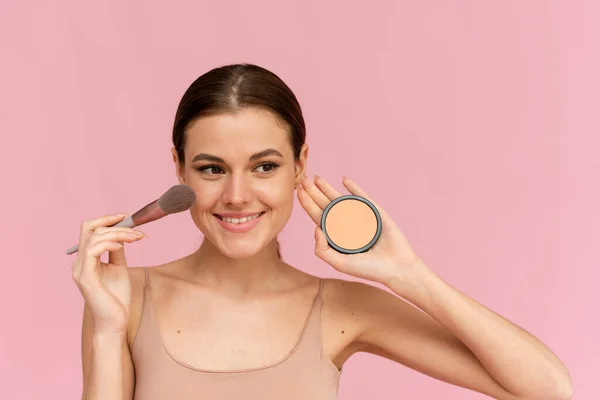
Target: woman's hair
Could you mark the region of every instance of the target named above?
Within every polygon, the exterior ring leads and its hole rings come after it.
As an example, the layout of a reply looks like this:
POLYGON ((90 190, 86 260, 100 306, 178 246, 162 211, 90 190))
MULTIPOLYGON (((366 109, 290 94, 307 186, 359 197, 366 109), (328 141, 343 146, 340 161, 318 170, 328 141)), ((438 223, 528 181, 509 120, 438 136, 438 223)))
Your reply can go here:
MULTIPOLYGON (((248 64, 233 64, 215 68, 198 77, 185 92, 177 109, 173 128, 172 141, 181 164, 185 162, 184 151, 186 140, 186 131, 190 124, 198 118, 203 116, 236 111, 249 107, 255 107, 269 110, 275 114, 286 126, 289 132, 294 158, 298 159, 302 147, 305 142, 306 132, 305 123, 300 105, 296 97, 289 87, 276 75, 270 71, 256 65, 248 64)), ((277 252, 280 257, 279 242, 277 244, 277 252)))

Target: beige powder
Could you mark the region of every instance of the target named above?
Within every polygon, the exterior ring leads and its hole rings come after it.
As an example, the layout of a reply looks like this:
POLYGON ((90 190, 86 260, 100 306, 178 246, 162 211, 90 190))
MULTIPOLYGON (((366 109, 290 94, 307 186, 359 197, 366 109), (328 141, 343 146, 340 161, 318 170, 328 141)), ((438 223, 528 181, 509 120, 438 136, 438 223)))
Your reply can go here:
POLYGON ((353 199, 348 199, 336 203, 329 211, 326 217, 325 228, 330 238, 336 245, 349 250, 355 250, 366 246, 375 236, 377 229, 377 219, 372 209, 366 204, 361 201, 353 199))

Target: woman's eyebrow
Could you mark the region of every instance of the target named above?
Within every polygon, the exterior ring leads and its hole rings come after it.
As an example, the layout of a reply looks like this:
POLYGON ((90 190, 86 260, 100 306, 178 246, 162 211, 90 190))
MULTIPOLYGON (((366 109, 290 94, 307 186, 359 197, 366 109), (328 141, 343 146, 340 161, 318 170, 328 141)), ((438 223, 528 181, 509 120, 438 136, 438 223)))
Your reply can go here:
POLYGON ((283 156, 278 150, 271 148, 264 150, 256 153, 250 156, 250 161, 251 161, 265 157, 270 156, 277 156, 283 158, 283 156))
MULTIPOLYGON (((224 159, 220 157, 211 154, 203 153, 199 153, 193 158, 192 162, 201 161, 207 161, 219 163, 225 163, 224 159)), ((283 158, 283 155, 278 150, 271 148, 258 152, 250 156, 250 161, 258 159, 269 156, 277 156, 283 158)))

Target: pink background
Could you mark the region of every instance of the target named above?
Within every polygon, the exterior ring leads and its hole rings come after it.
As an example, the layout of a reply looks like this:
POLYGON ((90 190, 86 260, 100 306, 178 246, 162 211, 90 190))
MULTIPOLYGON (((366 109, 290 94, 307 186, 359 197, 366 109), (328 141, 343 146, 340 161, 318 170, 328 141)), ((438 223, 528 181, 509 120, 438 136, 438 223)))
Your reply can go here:
MULTIPOLYGON (((80 396, 81 385, 79 337, 82 299, 70 275, 71 260, 64 251, 76 241, 81 220, 116 211, 133 212, 176 183, 170 152, 170 135, 175 108, 184 90, 197 76, 215 66, 233 62, 254 62, 273 70, 292 86, 304 107, 311 149, 309 172, 322 175, 340 187, 339 177, 345 174, 355 179, 393 216, 426 261, 453 285, 537 335, 563 359, 571 371, 577 399, 600 399, 597 383, 600 361, 598 227, 600 223, 600 78, 600 1, 496 1, 389 1, 372 3, 343 1, 161 2, 123 1, 3 2, 0 6, 0 108, 2 203, 2 279, 0 285, 0 399, 74 399, 80 396)), ((484 396, 447 385, 375 356, 359 355, 350 359, 341 381, 340 399, 478 399, 484 396)), ((129 249, 131 265, 157 264, 191 252, 202 240, 186 213, 144 227, 150 238, 129 249)), ((281 238, 284 257, 302 269, 324 276, 338 276, 313 256, 313 226, 298 204, 281 238)))

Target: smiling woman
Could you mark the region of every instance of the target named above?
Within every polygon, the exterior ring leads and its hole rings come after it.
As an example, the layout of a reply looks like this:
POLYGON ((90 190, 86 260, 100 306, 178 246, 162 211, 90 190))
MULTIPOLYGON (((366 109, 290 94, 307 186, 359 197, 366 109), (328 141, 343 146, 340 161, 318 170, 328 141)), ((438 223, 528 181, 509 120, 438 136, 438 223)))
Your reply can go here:
MULTIPOLYGON (((295 95, 280 78, 263 68, 253 65, 233 65, 215 69, 197 79, 183 95, 176 114, 173 132, 174 159, 178 165, 184 166, 186 158, 186 145, 195 130, 202 130, 205 124, 216 121, 204 117, 229 115, 228 124, 252 122, 257 123, 256 129, 263 129, 263 135, 269 136, 273 131, 284 132, 290 144, 283 147, 287 150, 291 144, 292 156, 295 161, 302 163, 301 154, 306 138, 305 124, 300 105, 295 95), (250 117, 244 120, 244 113, 250 111, 255 118, 261 114, 263 125, 250 117), (243 119, 233 120, 234 114, 243 119), (194 125, 201 120, 200 127, 194 125)), ((223 173, 226 162, 222 157, 214 154, 200 153, 194 155, 191 164, 202 172, 223 173), (213 164, 194 164, 200 161, 213 164)), ((270 157, 283 159, 282 151, 268 147, 253 154, 247 159, 250 163, 270 157)), ((251 141, 244 128, 239 127, 246 138, 237 134, 232 135, 230 144, 239 143, 242 147, 251 141)), ((280 165, 274 161, 261 166, 265 174, 275 171, 280 165)), ((232 133, 234 128, 223 121, 222 128, 232 133)), ((204 138, 208 140, 217 133, 212 131, 204 138)), ((281 256, 278 242, 276 242, 277 256, 281 256)), ((303 169, 297 171, 297 178, 303 174, 303 169)), ((297 179, 295 187, 299 184, 297 179)))
MULTIPOLYGON (((199 77, 184 94, 175 117, 172 154, 177 179, 194 190, 197 200, 189 214, 204 237, 201 247, 185 257, 157 266, 128 269, 122 244, 144 239, 145 235, 132 229, 110 227, 126 216, 110 215, 82 223, 78 257, 73 264, 73 275, 85 300, 82 340, 84 398, 153 400, 166 398, 336 400, 342 366, 352 354, 363 351, 391 359, 437 379, 504 400, 530 399, 559 400, 571 398, 570 376, 561 361, 537 338, 453 288, 433 272, 415 253, 394 220, 352 180, 342 179, 349 192, 369 205, 365 216, 377 215, 363 241, 376 237, 365 251, 348 255, 331 247, 319 224, 341 194, 321 178, 310 180, 305 175, 308 151, 304 121, 297 98, 278 76, 260 67, 244 64, 216 68, 199 77), (339 272, 387 286, 389 292, 368 284, 309 275, 281 260, 276 238, 290 218, 295 195, 315 226, 315 254, 339 272), (108 263, 99 259, 108 251, 108 263)), ((324 224, 328 235, 350 249, 363 246, 346 240, 338 230, 348 226, 335 209, 330 216, 337 226, 324 224)))
POLYGON ((296 151, 292 148, 292 134, 279 123, 273 112, 257 106, 246 106, 235 111, 228 109, 227 113, 217 113, 213 111, 204 116, 192 119, 185 132, 185 150, 173 149, 173 157, 180 182, 186 184, 196 191, 199 198, 192 209, 193 220, 209 242, 218 247, 220 252, 234 259, 253 256, 274 240, 291 215, 293 202, 293 189, 298 186, 304 172, 305 155, 302 150, 296 151), (238 218, 257 217, 241 223, 238 218), (180 154, 186 159, 192 162, 182 161, 180 154), (260 223, 261 229, 252 229, 260 223))

